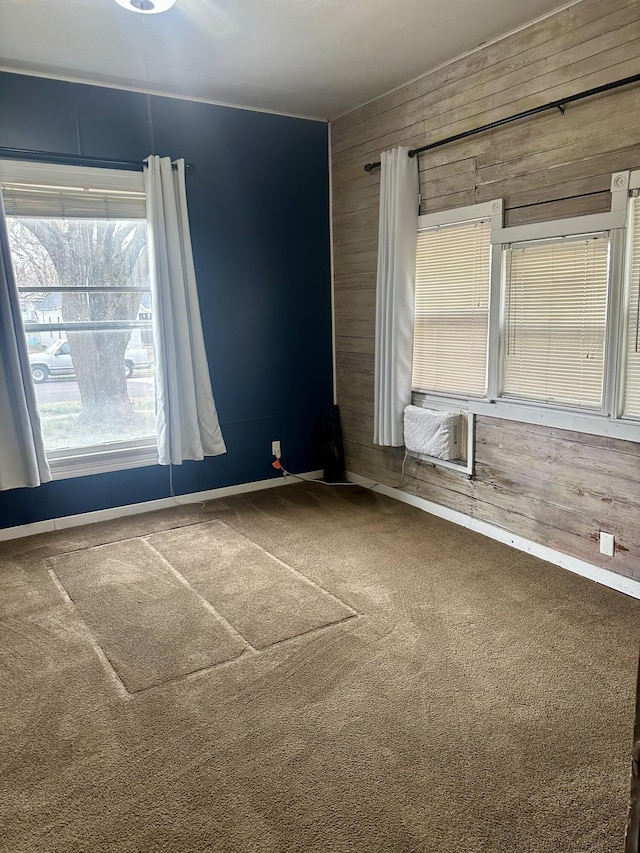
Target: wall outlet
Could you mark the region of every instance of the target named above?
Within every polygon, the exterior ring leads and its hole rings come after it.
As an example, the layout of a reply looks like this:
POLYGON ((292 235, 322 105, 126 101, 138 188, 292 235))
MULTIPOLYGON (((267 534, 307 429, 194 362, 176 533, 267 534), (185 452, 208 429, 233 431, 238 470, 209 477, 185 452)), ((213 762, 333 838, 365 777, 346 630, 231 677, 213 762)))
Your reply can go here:
POLYGON ((277 459, 281 459, 281 444, 279 440, 274 440, 276 441, 272 441, 272 455, 277 459))
POLYGON ((615 546, 615 542, 614 535, 612 534, 600 531, 600 553, 612 557, 614 556, 615 546))

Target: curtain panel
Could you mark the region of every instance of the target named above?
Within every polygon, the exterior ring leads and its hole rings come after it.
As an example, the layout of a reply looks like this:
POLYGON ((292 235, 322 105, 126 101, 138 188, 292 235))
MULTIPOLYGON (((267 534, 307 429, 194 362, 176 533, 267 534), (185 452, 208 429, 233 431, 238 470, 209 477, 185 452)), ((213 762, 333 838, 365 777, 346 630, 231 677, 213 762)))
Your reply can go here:
POLYGON ((403 428, 403 414, 405 406, 411 402, 414 300, 418 215, 419 176, 417 158, 408 157, 409 148, 400 147, 381 154, 381 176, 376 304, 374 413, 374 442, 379 445, 400 446, 404 445, 403 428))
POLYGON ((190 236, 186 196, 184 159, 172 164, 170 159, 151 155, 146 161, 144 170, 149 230, 149 256, 153 311, 153 331, 156 354, 156 424, 160 464, 179 464, 186 460, 201 460, 206 456, 215 456, 226 452, 213 396, 201 320, 190 236))
POLYGON ((32 382, 27 343, 23 327, 18 291, 10 251, 4 206, 0 192, 0 439, 0 491, 21 487, 36 487, 52 479, 45 452, 34 387, 32 382))

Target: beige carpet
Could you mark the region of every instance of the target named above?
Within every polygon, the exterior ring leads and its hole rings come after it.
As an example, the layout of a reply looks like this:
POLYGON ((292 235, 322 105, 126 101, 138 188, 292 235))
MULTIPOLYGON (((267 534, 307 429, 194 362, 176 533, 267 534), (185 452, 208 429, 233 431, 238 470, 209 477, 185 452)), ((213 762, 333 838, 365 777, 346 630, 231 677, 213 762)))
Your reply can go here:
POLYGON ((304 851, 407 853, 526 853, 614 853, 623 847, 634 704, 639 603, 531 557, 361 489, 329 489, 311 485, 290 487, 37 537, 0 544, 0 850, 7 853, 296 853, 304 851))
POLYGON ((127 693, 133 694, 236 658, 245 651, 254 651, 356 615, 354 611, 218 519, 141 538, 126 540, 63 554, 48 561, 52 578, 71 607, 70 620, 82 620, 88 629, 97 654, 107 665, 107 673, 113 675, 127 693))

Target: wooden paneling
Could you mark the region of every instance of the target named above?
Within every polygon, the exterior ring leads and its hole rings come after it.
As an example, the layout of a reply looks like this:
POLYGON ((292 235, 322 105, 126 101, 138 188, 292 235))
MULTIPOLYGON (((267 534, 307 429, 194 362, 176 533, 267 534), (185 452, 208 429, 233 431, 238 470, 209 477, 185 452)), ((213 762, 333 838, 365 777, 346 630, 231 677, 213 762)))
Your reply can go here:
POLYGON ((586 41, 598 34, 615 31, 620 21, 612 22, 610 16, 627 9, 630 17, 624 21, 637 20, 633 10, 636 0, 607 0, 607 15, 603 15, 603 0, 586 0, 559 15, 539 22, 502 41, 496 42, 460 61, 442 67, 435 72, 425 75, 388 95, 372 102, 349 114, 346 121, 337 123, 336 134, 347 134, 361 123, 370 121, 399 105, 417 102, 426 104, 431 92, 447 91, 446 87, 450 84, 459 92, 487 80, 500 80, 503 74, 516 67, 527 66, 541 57, 561 56, 568 45, 574 45, 586 41))
MULTIPOLYGON (((379 159, 380 150, 402 144, 416 147, 545 102, 639 72, 640 5, 634 0, 585 1, 421 78, 333 122, 332 154, 337 370, 338 401, 341 408, 348 469, 377 481, 397 486, 400 476, 403 450, 373 446, 373 379, 379 175, 362 171, 366 162, 379 159)), ((401 488, 577 557, 640 580, 640 445, 483 417, 476 420, 476 475, 471 479, 409 459, 401 488), (614 533, 618 547, 612 559, 598 554, 598 534, 601 529, 614 533)), ((504 197, 508 225, 608 210, 610 172, 640 166, 640 87, 635 86, 569 105, 564 116, 551 112, 429 152, 419 159, 423 213, 504 197)))

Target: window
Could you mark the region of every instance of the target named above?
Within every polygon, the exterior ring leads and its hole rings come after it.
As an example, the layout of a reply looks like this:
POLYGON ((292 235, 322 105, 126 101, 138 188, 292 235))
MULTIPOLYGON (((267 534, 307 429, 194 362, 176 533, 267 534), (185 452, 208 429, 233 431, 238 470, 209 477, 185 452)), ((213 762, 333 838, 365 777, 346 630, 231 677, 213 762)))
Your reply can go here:
POLYGON ((149 333, 152 313, 147 255, 146 206, 142 173, 11 161, 1 161, 0 174, 12 252, 45 446, 54 476, 72 476, 157 461, 155 429, 154 351, 149 333))
POLYGON ((602 403, 609 262, 609 235, 547 242, 543 241, 511 246, 506 252, 506 272, 504 326, 504 375, 503 392, 506 397, 529 399, 601 410, 602 403))
POLYGON ((486 360, 490 279, 490 220, 480 220, 423 230, 418 233, 413 368, 413 387, 424 391, 444 391, 481 396, 486 392, 486 360))
POLYGON ((640 441, 640 199, 631 196, 640 190, 640 171, 616 173, 612 177, 611 212, 523 226, 503 227, 500 200, 420 217, 417 248, 413 380, 414 403, 461 406, 475 413, 640 441))
POLYGON ((626 344, 625 348, 626 366, 623 412, 624 416, 640 418, 640 201, 636 196, 631 202, 631 250, 629 254, 626 300, 626 344))

